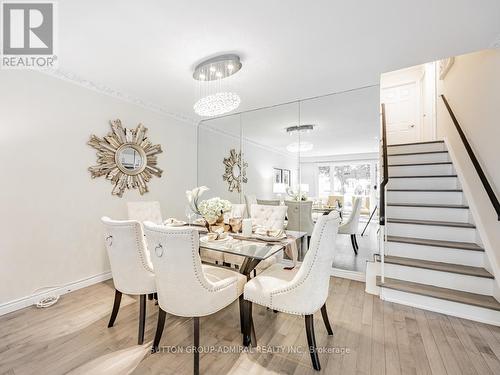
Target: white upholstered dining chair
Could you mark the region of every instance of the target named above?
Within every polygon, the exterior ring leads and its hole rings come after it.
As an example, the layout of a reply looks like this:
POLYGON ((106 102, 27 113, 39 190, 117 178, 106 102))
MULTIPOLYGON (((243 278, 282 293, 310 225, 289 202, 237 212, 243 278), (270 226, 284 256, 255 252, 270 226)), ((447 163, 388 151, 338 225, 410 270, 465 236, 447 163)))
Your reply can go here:
POLYGON ((156 224, 162 224, 163 222, 161 211, 160 203, 157 201, 137 201, 135 202, 127 202, 128 216, 129 220, 136 220, 140 222, 150 221, 156 224))
POLYGON ((271 229, 284 229, 285 218, 288 210, 287 206, 276 206, 264 205, 252 204, 250 210, 250 216, 252 219, 252 224, 255 226, 259 226, 271 229))
POLYGON ((351 243, 355 254, 357 255, 359 247, 357 243, 356 234, 358 230, 360 216, 361 210, 361 197, 356 197, 353 202, 352 211, 348 219, 339 227, 338 234, 349 234, 351 238, 351 243))
MULTIPOLYGON (((229 269, 202 264, 198 253, 199 245, 199 234, 194 228, 169 228, 146 222, 144 224, 146 237, 148 245, 151 249, 152 262, 155 269, 155 275, 158 292, 159 315, 157 328, 152 350, 154 352, 158 351, 167 313, 183 317, 192 317, 194 324, 194 347, 199 348, 199 318, 213 314, 228 306, 241 296, 246 279, 244 275, 229 269)), ((199 374, 199 353, 194 351, 194 373, 199 374)), ((240 325, 242 321, 241 308, 240 310, 240 325)), ((240 309, 243 301, 240 297, 240 309)))
POLYGON ((115 296, 113 308, 110 319, 108 324, 108 328, 113 327, 115 321, 119 310, 122 294, 135 295, 140 295, 140 306, 139 323, 138 344, 142 345, 144 338, 144 332, 146 312, 146 295, 153 294, 156 292, 156 288, 153 268, 144 238, 142 226, 139 222, 134 220, 120 221, 112 220, 106 216, 101 219, 105 228, 105 242, 111 267, 111 271, 115 290, 115 296))
POLYGON ((326 302, 329 292, 329 286, 331 270, 335 248, 335 241, 339 223, 338 213, 320 217, 313 231, 310 246, 302 264, 299 269, 288 270, 279 264, 273 265, 251 280, 244 287, 244 346, 251 345, 252 313, 252 302, 281 312, 305 316, 305 324, 309 350, 314 369, 320 370, 320 364, 316 346, 313 319, 313 314, 320 310, 329 335, 333 334, 327 315, 326 302))

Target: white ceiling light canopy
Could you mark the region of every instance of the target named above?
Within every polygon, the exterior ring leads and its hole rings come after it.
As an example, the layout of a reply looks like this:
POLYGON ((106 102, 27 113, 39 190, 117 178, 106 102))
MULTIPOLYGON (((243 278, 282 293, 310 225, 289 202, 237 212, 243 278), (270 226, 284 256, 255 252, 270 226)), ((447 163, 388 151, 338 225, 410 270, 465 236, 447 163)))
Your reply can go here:
POLYGON ((242 66, 239 56, 234 54, 226 54, 211 58, 202 62, 195 67, 193 74, 193 78, 199 82, 199 100, 194 104, 193 108, 198 115, 206 117, 218 116, 232 111, 239 107, 241 100, 239 96, 235 93, 223 88, 222 80, 238 72, 242 66))
POLYGON ((306 152, 311 151, 314 147, 313 143, 307 142, 295 142, 290 144, 286 147, 287 151, 292 152, 290 153, 306 152))

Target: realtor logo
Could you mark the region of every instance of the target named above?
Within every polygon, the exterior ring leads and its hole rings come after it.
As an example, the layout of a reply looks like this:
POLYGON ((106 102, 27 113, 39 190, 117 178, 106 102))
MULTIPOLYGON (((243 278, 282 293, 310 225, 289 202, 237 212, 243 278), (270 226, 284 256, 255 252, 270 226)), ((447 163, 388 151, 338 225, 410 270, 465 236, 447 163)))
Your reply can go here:
POLYGON ((18 2, 2 2, 2 68, 53 68, 57 59, 54 52, 55 46, 55 19, 54 15, 55 5, 53 2, 32 2, 28 3, 18 2))

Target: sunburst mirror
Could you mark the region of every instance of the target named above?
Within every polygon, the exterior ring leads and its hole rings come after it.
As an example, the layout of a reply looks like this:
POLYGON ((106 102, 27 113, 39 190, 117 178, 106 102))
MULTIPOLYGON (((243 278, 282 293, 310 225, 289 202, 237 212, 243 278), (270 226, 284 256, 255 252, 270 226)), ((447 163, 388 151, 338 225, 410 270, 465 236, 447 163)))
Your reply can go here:
POLYGON ((248 180, 246 176, 246 169, 249 164, 243 161, 242 160, 241 152, 237 153, 235 149, 231 149, 230 154, 228 158, 224 158, 225 172, 223 176, 223 180, 228 182, 228 190, 232 193, 235 189, 237 192, 241 192, 241 183, 247 183, 248 180))
POLYGON ((134 129, 123 128, 120 119, 110 121, 112 131, 102 138, 92 135, 88 144, 97 150, 97 165, 88 168, 92 178, 103 176, 110 181, 114 186, 111 194, 121 197, 126 189, 138 189, 141 195, 148 192, 147 182, 154 176, 161 177, 163 171, 157 167, 157 154, 162 153, 161 145, 153 145, 146 135, 148 130, 141 123, 134 129))

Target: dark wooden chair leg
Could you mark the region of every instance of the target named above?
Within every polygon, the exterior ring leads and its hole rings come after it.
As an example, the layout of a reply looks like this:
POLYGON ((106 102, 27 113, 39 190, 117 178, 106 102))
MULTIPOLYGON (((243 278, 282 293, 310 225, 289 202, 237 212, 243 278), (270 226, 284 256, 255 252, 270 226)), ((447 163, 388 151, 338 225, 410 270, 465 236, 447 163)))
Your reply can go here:
POLYGON ((333 331, 330 324, 327 312, 326 301, 325 304, 322 306, 321 311, 322 316, 328 335, 333 335, 333 331))
POLYGON ((154 295, 155 294, 151 293, 149 294, 148 295, 148 300, 153 300, 154 296, 154 295))
POLYGON ((199 336, 200 334, 199 317, 195 317, 193 318, 194 324, 194 375, 199 375, 199 352, 200 340, 199 336))
POLYGON ((255 348, 257 345, 257 341, 256 337, 255 328, 253 320, 253 316, 251 314, 250 318, 251 336, 251 343, 255 348))
POLYGON ((146 294, 140 295, 140 307, 139 322, 138 343, 140 345, 142 345, 144 341, 145 319, 146 317, 146 295, 144 295, 146 294))
POLYGON ((253 277, 256 277, 257 276, 256 269, 254 269, 253 272, 253 277))
POLYGON ((244 317, 243 342, 243 346, 247 347, 251 344, 252 316, 252 302, 245 300, 243 301, 244 313, 244 317))
POLYGON ((308 344, 308 349, 310 353, 312 363, 315 370, 320 371, 321 367, 317 350, 314 329, 314 320, 313 315, 306 315, 305 320, 306 332, 308 344))
POLYGON ((355 246, 356 244, 356 248, 358 251, 359 247, 359 244, 358 246, 356 234, 353 235, 355 246))
POLYGON ((357 253, 357 249, 355 245, 355 244, 354 240, 355 242, 354 236, 353 234, 349 235, 351 236, 351 242, 353 249, 355 253, 355 255, 359 254, 357 253))
POLYGON ((152 348, 152 353, 158 352, 159 350, 159 345, 162 335, 164 328, 166 317, 166 312, 160 308, 159 309, 157 327, 155 336, 152 348))
POLYGON ((114 303, 112 311, 108 325, 108 328, 113 327, 115 321, 118 313, 121 301, 122 295, 121 291, 115 290, 115 294, 114 303))
POLYGON ((244 331, 244 302, 243 293, 239 298, 239 305, 240 323, 240 330, 243 335, 244 331))

